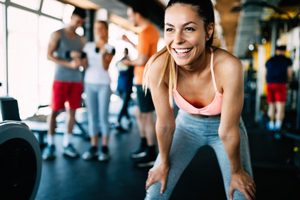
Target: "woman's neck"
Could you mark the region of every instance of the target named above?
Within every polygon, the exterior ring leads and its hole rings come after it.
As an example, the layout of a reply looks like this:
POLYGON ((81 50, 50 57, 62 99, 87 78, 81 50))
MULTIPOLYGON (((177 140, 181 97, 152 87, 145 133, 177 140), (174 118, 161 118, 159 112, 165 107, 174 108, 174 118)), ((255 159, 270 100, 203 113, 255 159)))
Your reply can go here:
POLYGON ((184 76, 201 76, 201 74, 209 68, 210 64, 210 54, 208 50, 204 50, 202 54, 200 54, 198 58, 193 62, 189 65, 183 67, 179 67, 179 68, 181 72, 184 76))
POLYGON ((105 47, 104 46, 107 42, 107 40, 103 39, 100 39, 94 43, 97 45, 95 46, 99 48, 105 47))

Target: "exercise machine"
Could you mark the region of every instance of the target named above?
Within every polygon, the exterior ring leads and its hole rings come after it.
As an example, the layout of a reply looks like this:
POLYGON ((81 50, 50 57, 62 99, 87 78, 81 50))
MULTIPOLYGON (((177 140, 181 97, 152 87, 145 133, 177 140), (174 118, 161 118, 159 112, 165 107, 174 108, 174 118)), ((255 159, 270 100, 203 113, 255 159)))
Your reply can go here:
POLYGON ((24 123, 16 121, 5 121, 0 123, 0 192, 0 199, 21 200, 33 200, 37 192, 39 186, 41 174, 41 166, 42 164, 40 147, 38 142, 36 138, 30 130, 24 123))

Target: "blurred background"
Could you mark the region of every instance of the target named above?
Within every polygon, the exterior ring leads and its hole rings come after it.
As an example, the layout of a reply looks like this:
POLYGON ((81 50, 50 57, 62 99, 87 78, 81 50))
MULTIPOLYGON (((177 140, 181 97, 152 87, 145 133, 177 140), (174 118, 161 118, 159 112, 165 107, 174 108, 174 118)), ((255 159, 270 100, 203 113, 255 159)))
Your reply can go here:
MULTIPOLYGON (((257 199, 300 199, 299 193, 300 181, 299 177, 300 163, 300 93, 299 89, 300 72, 300 0, 212 0, 215 8, 216 25, 214 45, 226 49, 241 60, 244 70, 244 82, 245 94, 243 116, 248 131, 255 177, 257 181, 257 199), (275 52, 275 47, 280 45, 286 46, 286 54, 292 61, 292 67, 293 75, 288 87, 285 115, 282 131, 276 133, 268 131, 267 126, 266 75, 265 63, 275 52)), ((93 24, 95 20, 103 20, 109 22, 109 44, 115 47, 116 53, 109 67, 109 72, 112 80, 111 87, 113 91, 110 108, 110 122, 115 123, 116 115, 120 108, 120 99, 116 93, 118 73, 116 62, 122 58, 124 47, 129 48, 129 56, 134 59, 137 55, 136 49, 121 38, 124 33, 133 41, 137 42, 137 31, 128 20, 126 11, 128 6, 135 4, 136 0, 0 0, 0 96, 7 96, 15 98, 18 102, 20 118, 25 120, 36 114, 40 105, 49 105, 51 98, 51 89, 54 73, 54 63, 47 59, 47 50, 50 34, 54 31, 64 27, 69 21, 75 6, 86 10, 87 16, 83 27, 76 30, 78 34, 86 37, 89 42, 93 40, 93 24)), ((147 170, 133 169, 127 155, 136 142, 137 128, 134 124, 129 135, 123 136, 116 132, 112 139, 114 155, 120 153, 109 166, 105 166, 94 163, 87 164, 82 161, 70 161, 59 158, 53 163, 43 162, 43 166, 41 181, 36 200, 48 199, 143 199, 144 191, 143 186, 147 170), (92 171, 98 172, 102 170, 103 174, 96 173, 94 182, 86 183, 85 173, 92 171), (59 174, 65 175, 58 175, 56 170, 62 170, 59 174)), ((174 195, 174 199, 200 199, 195 197, 200 186, 191 186, 195 177, 200 177, 199 166, 207 167, 205 163, 210 162, 216 164, 210 150, 201 151, 202 158, 197 158, 187 170, 185 178, 179 183, 174 195)), ((160 31, 159 50, 164 46, 163 37, 163 15, 167 0, 144 0, 151 2, 149 8, 152 12, 149 18, 157 27, 160 31)), ((218 183, 220 177, 216 175, 210 175, 216 177, 204 179, 207 186, 219 184, 222 191, 222 184, 218 183)), ((78 122, 86 129, 86 119, 83 111, 78 113, 78 122)), ((87 142, 78 137, 78 143, 84 148, 87 142)), ((220 194, 215 199, 224 199, 220 194)), ((48 109, 41 113, 47 115, 48 109)), ((78 134, 82 134, 82 130, 78 129, 78 134)), ((131 96, 135 100, 135 92, 131 96)), ((210 187, 206 191, 213 191, 210 187)), ((213 199, 208 197, 203 199, 213 199)))

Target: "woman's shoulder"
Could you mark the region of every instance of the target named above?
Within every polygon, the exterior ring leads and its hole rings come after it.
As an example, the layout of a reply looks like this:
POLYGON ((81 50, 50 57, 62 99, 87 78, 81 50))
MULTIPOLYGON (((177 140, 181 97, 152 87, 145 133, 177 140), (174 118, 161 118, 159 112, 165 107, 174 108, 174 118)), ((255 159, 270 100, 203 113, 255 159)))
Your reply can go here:
POLYGON ((218 72, 223 73, 237 71, 237 70, 239 71, 242 67, 241 61, 235 56, 226 50, 219 48, 214 48, 214 67, 218 72))
POLYGON ((90 48, 95 47, 95 43, 90 41, 86 42, 84 47, 86 48, 90 48))
POLYGON ((106 43, 105 46, 106 51, 111 54, 115 55, 115 47, 108 43, 106 43))
POLYGON ((108 43, 106 43, 105 46, 106 49, 113 49, 116 48, 112 45, 108 43))
POLYGON ((164 66, 166 63, 167 58, 168 60, 169 55, 168 51, 164 49, 162 49, 162 50, 156 53, 152 56, 150 58, 147 63, 147 67, 151 75, 155 77, 156 75, 160 75, 163 71, 164 70, 164 66))
POLYGON ((158 52, 152 56, 151 56, 146 65, 146 67, 144 71, 144 86, 145 84, 147 88, 148 86, 148 85, 152 83, 153 84, 160 83, 163 79, 165 82, 166 78, 165 73, 166 72, 166 68, 168 64, 168 60, 170 56, 166 48, 164 48, 158 52))

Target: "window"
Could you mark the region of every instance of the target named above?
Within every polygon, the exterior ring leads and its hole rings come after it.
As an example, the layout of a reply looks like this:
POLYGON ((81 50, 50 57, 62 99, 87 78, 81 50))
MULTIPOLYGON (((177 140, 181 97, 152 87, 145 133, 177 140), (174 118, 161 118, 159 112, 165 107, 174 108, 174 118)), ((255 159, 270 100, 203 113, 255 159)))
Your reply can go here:
POLYGON ((36 10, 38 10, 40 5, 40 0, 29 0, 31 1, 25 0, 9 0, 12 2, 23 6, 29 8, 36 10))
POLYGON ((21 118, 24 118, 32 115, 36 111, 38 103, 37 83, 38 61, 37 57, 38 53, 37 27, 38 23, 38 16, 33 13, 9 6, 8 9, 8 63, 9 67, 8 69, 9 95, 17 99, 18 100, 21 118))
POLYGON ((64 6, 63 17, 63 21, 66 25, 67 24, 70 22, 71 16, 74 10, 74 6, 70 5, 71 4, 67 4, 64 6))
POLYGON ((56 0, 44 0, 42 8, 42 12, 49 15, 56 17, 61 19, 63 17, 64 9, 64 4, 56 0))
POLYGON ((2 4, 0 4, 0 40, 0 81, 2 85, 0 88, 0 96, 2 96, 6 94, 6 74, 5 57, 5 34, 4 36, 5 30, 4 23, 3 23, 5 18, 4 13, 4 5, 2 4))

